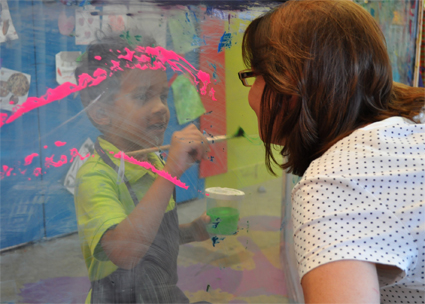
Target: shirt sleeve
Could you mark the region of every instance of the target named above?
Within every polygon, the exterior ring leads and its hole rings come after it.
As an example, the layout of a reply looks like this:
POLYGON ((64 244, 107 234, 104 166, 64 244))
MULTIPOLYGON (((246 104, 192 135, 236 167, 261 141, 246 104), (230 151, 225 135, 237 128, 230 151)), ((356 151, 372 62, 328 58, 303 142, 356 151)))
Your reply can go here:
POLYGON ((399 272, 378 273, 381 287, 395 283, 403 278, 415 262, 417 251, 413 239, 408 230, 387 206, 384 202, 380 201, 355 181, 342 177, 315 176, 303 178, 294 188, 292 194, 292 216, 294 228, 294 242, 300 280, 309 271, 319 266, 333 261, 344 260, 358 260, 395 266, 399 268, 399 272))
POLYGON ((104 170, 91 170, 77 177, 77 184, 75 192, 76 211, 77 215, 78 228, 89 247, 92 255, 98 260, 105 261, 108 259, 101 246, 99 241, 105 232, 112 227, 118 224, 127 217, 125 210, 119 199, 119 186, 104 170))

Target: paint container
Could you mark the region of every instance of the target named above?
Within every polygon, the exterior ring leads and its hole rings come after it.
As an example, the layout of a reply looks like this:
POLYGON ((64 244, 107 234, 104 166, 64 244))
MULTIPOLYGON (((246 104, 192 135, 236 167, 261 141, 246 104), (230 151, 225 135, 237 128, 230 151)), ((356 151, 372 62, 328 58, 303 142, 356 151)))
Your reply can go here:
POLYGON ((244 192, 236 189, 217 187, 212 187, 205 190, 207 197, 207 215, 211 217, 211 222, 207 226, 207 231, 213 235, 231 235, 237 232, 240 210, 240 205, 244 198, 245 194, 244 192))

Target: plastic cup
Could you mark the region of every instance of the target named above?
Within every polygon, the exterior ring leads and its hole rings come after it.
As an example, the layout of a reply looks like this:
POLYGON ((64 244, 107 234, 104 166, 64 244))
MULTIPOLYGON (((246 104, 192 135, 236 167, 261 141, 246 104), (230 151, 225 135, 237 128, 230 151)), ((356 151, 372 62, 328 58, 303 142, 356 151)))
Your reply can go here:
POLYGON ((208 232, 213 235, 231 235, 237 232, 240 210, 240 204, 244 198, 245 194, 244 192, 236 189, 217 187, 212 187, 205 190, 207 197, 207 215, 211 217, 211 221, 206 227, 208 232))

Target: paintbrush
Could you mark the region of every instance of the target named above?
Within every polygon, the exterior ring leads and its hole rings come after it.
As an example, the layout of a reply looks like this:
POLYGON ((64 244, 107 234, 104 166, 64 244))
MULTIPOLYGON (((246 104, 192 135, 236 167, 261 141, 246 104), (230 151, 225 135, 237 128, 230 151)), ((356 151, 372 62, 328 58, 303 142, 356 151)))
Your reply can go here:
MULTIPOLYGON (((240 126, 239 128, 236 133, 235 133, 231 135, 220 135, 211 137, 207 137, 208 143, 212 144, 239 137, 245 136, 245 132, 240 126)), ((149 148, 135 151, 133 151, 126 153, 128 156, 132 156, 136 155, 145 154, 153 152, 163 151, 168 150, 170 149, 170 145, 164 145, 162 146, 149 148)))

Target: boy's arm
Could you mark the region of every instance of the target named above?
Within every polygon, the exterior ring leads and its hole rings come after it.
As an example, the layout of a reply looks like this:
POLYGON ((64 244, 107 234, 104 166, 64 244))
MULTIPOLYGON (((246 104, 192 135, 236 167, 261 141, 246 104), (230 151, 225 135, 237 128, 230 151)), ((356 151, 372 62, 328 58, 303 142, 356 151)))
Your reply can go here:
MULTIPOLYGON (((106 231, 101 240, 101 245, 106 254, 111 261, 120 268, 131 269, 140 261, 149 248, 156 235, 162 220, 170 198, 174 189, 174 184, 162 177, 158 177, 138 204, 125 220, 120 223, 113 229, 106 231)), ((163 169, 175 177, 180 178, 183 173, 193 162, 207 157, 208 150, 208 142, 199 130, 194 125, 190 125, 184 129, 173 134, 171 146, 166 164, 163 169)))

